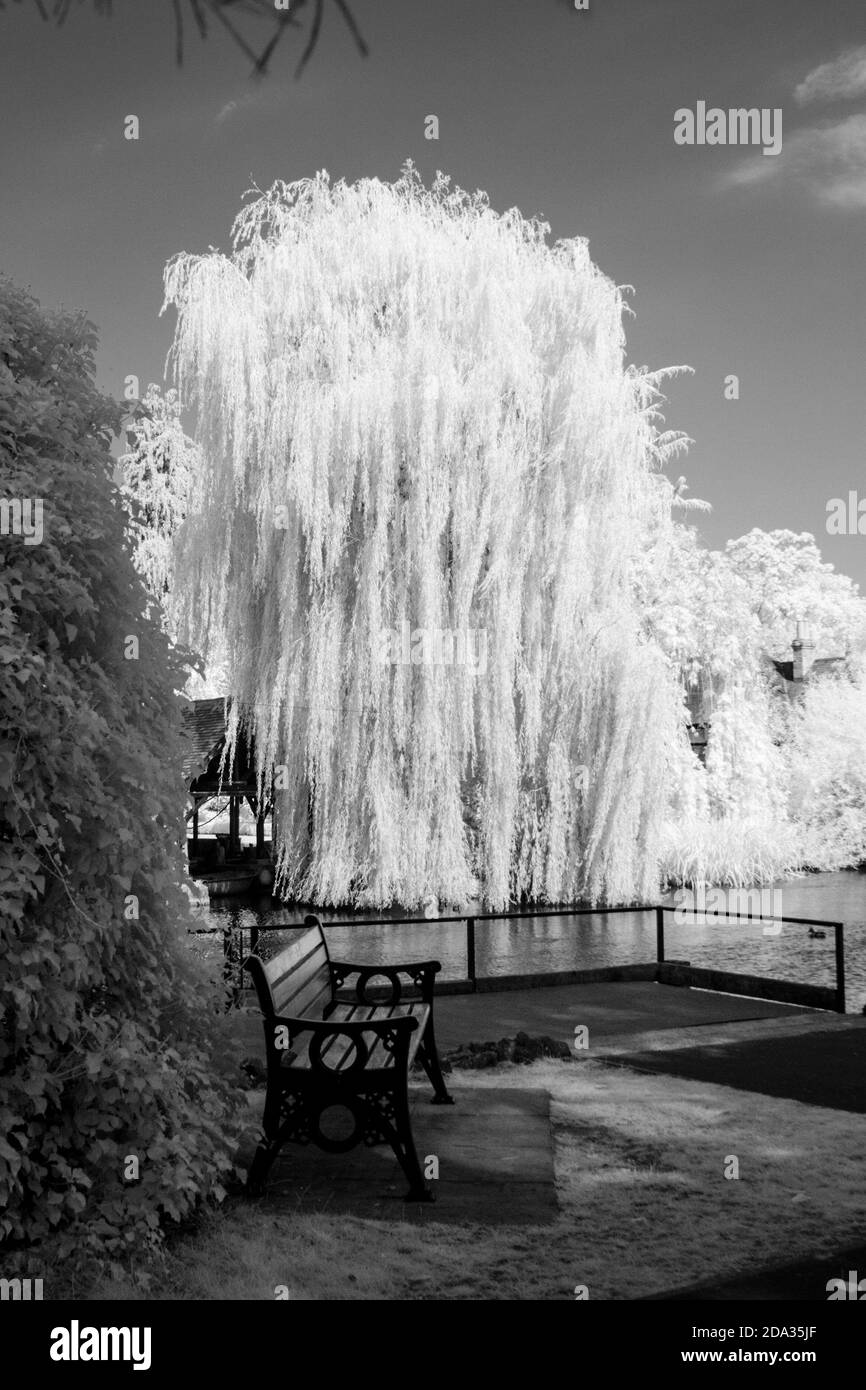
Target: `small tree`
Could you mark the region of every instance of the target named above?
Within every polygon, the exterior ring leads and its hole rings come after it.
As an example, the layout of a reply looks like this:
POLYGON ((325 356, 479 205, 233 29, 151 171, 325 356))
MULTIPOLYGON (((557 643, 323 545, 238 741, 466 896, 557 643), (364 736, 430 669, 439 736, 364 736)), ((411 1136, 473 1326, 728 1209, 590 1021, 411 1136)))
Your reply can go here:
POLYGON ((0 280, 0 450, 5 498, 30 503, 42 522, 39 538, 6 528, 0 540, 0 661, 3 673, 0 743, 0 1239, 23 1244, 56 1232, 56 1253, 111 1253, 158 1244, 163 1219, 182 1217, 203 1195, 221 1196, 221 1178, 230 1166, 224 1137, 228 1092, 213 1078, 207 989, 195 973, 183 940, 188 911, 180 889, 183 792, 177 690, 184 677, 183 661, 166 637, 133 565, 124 512, 111 482, 110 442, 120 411, 93 387, 94 328, 81 317, 45 314, 28 294, 0 280))
POLYGON ((164 604, 171 594, 174 569, 172 539, 184 519, 196 461, 195 445, 184 433, 180 418, 180 404, 177 392, 170 390, 163 395, 158 385, 150 384, 144 397, 135 410, 126 436, 131 450, 119 460, 123 473, 121 492, 133 519, 136 541, 133 561, 151 594, 164 604))
MULTIPOLYGON (((174 572, 174 540, 185 519, 188 501, 201 460, 194 442, 185 434, 181 421, 181 404, 176 390, 161 391, 159 386, 151 383, 143 399, 136 405, 127 435, 129 450, 119 461, 123 475, 121 491, 135 538, 133 562, 152 598, 159 604, 165 629, 172 639, 176 638, 174 572)), ((211 658, 206 670, 190 669, 184 688, 189 699, 224 694, 227 688, 225 657, 220 640, 212 633, 211 658)))

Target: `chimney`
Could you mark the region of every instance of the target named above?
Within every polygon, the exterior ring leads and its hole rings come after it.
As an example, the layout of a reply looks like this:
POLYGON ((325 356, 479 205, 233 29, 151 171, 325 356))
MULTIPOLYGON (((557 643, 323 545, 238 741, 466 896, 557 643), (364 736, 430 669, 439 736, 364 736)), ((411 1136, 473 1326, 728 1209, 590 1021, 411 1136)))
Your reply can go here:
POLYGON ((793 657, 793 681, 802 682, 807 675, 815 659, 815 643, 812 637, 811 631, 806 623, 798 621, 796 625, 796 633, 792 643, 793 657))

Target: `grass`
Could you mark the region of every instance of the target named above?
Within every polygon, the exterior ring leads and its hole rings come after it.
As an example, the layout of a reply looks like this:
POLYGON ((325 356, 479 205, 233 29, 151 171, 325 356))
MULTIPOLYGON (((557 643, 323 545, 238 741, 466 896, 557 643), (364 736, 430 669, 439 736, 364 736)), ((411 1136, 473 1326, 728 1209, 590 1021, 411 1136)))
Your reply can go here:
POLYGON ((486 1228, 332 1215, 266 1199, 256 1204, 235 1198, 188 1236, 176 1239, 144 1289, 133 1276, 92 1287, 86 1297, 111 1299, 228 1300, 274 1299, 277 1286, 287 1286, 291 1300, 405 1300, 572 1299, 576 1284, 588 1285, 590 1299, 629 1299, 825 1253, 850 1243, 852 1230, 862 1229, 866 1213, 862 1174, 866 1117, 677 1078, 648 1075, 594 1061, 542 1063, 453 1076, 454 1095, 479 1087, 544 1087, 550 1092, 559 1216, 551 1225, 486 1228), (739 1159, 739 1180, 724 1179, 725 1162, 731 1154, 739 1159))

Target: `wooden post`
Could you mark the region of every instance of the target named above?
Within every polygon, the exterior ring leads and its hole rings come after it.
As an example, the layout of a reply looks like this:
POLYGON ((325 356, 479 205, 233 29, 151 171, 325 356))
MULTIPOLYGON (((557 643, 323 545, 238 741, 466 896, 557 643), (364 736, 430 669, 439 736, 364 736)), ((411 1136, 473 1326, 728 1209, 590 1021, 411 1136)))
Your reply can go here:
POLYGON ((844 952, 843 929, 843 923, 834 923, 836 977, 836 1010, 844 1014, 846 1010, 846 990, 844 952))
POLYGON ((467 971, 472 993, 477 992, 475 950, 475 927, 476 923, 474 918, 467 918, 467 971))
POLYGON ((664 963, 665 959, 664 926, 664 908, 661 906, 656 906, 657 947, 657 963, 664 963))

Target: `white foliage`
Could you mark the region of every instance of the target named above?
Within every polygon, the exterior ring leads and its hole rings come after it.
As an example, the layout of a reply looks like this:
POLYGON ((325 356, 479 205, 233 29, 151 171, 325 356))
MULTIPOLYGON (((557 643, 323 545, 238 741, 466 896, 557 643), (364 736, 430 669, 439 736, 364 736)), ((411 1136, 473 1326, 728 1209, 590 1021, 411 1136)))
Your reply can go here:
MULTIPOLYGON (((130 514, 135 541, 133 561, 151 595, 161 606, 163 626, 172 638, 176 636, 173 538, 183 524, 194 477, 201 463, 195 446, 182 429, 180 396, 173 389, 163 393, 158 385, 150 383, 128 431, 129 452, 118 459, 123 473, 120 490, 130 514)), ((211 636, 211 659, 205 672, 191 669, 183 691, 191 699, 225 694, 227 675, 221 643, 211 636)))
POLYGON ((253 729, 263 782, 285 764, 289 788, 277 792, 278 875, 284 892, 321 903, 463 902, 477 893, 494 908, 516 900, 622 902, 655 893, 667 763, 683 737, 674 667, 642 628, 636 591, 640 553, 669 521, 670 502, 657 485, 657 469, 682 443, 657 428, 660 377, 625 366, 621 292, 592 264, 585 240, 546 244, 546 226, 438 181, 427 191, 409 165, 397 183, 331 184, 327 175, 257 193, 235 221, 233 254, 180 255, 166 269, 166 302, 179 310, 172 359, 181 396, 195 410, 202 460, 177 554, 178 591, 190 643, 205 648, 210 632, 225 632, 235 719, 253 729), (486 633, 487 666, 382 663, 381 633, 405 621, 415 628, 486 633))
POLYGON ((866 859, 866 680, 862 666, 850 680, 843 677, 819 680, 806 686, 802 699, 793 711, 789 751, 790 771, 790 809, 802 833, 804 861, 811 866, 829 869, 851 866, 866 859))
POLYGON ((170 390, 164 394, 156 384, 150 384, 128 432, 130 451, 118 460, 123 472, 121 492, 132 514, 136 538, 134 562, 150 593, 163 603, 172 590, 174 565, 172 538, 183 522, 196 464, 194 446, 184 433, 180 419, 180 404, 177 391, 170 390))
POLYGON ((784 816, 775 820, 765 817, 749 818, 734 814, 714 817, 701 816, 673 821, 666 827, 662 841, 662 879, 669 887, 702 883, 732 887, 744 887, 768 883, 797 874, 802 866, 801 836, 797 827, 784 816))
POLYGON ((726 544, 725 557, 733 571, 746 583, 754 612, 760 624, 762 643, 768 652, 779 659, 790 659, 791 645, 797 621, 803 621, 811 628, 816 642, 816 656, 838 656, 849 652, 866 650, 866 602, 853 581, 823 560, 813 536, 808 533, 797 534, 784 529, 767 533, 755 528, 747 534, 726 544))

